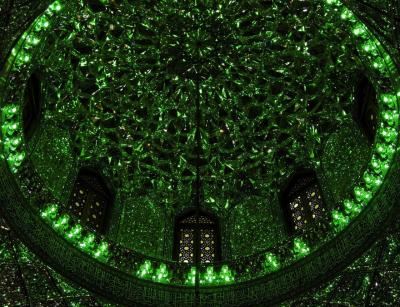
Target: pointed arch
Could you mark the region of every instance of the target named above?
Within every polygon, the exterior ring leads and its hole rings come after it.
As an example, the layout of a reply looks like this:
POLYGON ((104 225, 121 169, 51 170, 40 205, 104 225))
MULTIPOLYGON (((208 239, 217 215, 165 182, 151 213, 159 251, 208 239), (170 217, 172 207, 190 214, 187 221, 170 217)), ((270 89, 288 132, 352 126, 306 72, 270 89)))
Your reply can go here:
POLYGON ((22 114, 23 118, 23 131, 25 138, 29 141, 36 130, 40 122, 42 110, 42 84, 40 74, 34 71, 27 81, 25 90, 24 95, 24 105, 22 114))
POLYGON ((105 233, 108 228, 108 220, 114 200, 114 196, 103 177, 95 170, 88 168, 81 168, 76 179, 70 199, 69 204, 69 211, 76 216, 78 220, 100 233, 105 233))
POLYGON ((284 214, 287 229, 290 234, 293 234, 306 228, 308 224, 321 217, 326 210, 324 204, 322 193, 316 174, 313 170, 304 169, 300 169, 293 174, 289 179, 285 187, 281 190, 280 197, 280 201, 284 214))
POLYGON ((360 80, 357 85, 355 89, 355 104, 353 110, 353 117, 357 124, 358 124, 370 143, 372 143, 374 139, 377 127, 377 119, 379 108, 376 92, 372 84, 369 80, 365 75, 361 75, 360 80))
POLYGON ((174 244, 174 260, 185 263, 195 263, 196 248, 199 255, 200 263, 212 263, 221 259, 220 237, 219 224, 218 219, 213 215, 207 212, 201 211, 197 218, 195 209, 188 212, 175 219, 174 244))

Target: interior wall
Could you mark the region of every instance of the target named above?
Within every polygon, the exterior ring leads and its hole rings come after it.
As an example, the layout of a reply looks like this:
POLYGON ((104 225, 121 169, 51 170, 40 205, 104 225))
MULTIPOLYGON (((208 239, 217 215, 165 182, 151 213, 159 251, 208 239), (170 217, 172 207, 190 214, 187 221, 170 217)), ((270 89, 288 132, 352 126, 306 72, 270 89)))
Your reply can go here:
POLYGON ((31 149, 30 156, 31 160, 37 171, 43 181, 45 186, 49 188, 55 197, 62 203, 67 203, 73 183, 72 177, 74 177, 74 160, 71 148, 69 135, 67 131, 49 123, 42 123, 40 127, 29 144, 31 149))
POLYGON ((350 117, 348 122, 339 130, 331 135, 324 147, 324 151, 321 160, 321 170, 319 178, 325 199, 329 207, 334 207, 347 197, 352 194, 355 185, 361 177, 370 157, 371 146, 368 142, 366 137, 355 122, 350 117))
POLYGON ((258 197, 250 197, 234 208, 231 213, 229 220, 229 226, 225 233, 230 239, 230 249, 231 253, 230 257, 236 257, 248 255, 267 248, 287 238, 283 216, 283 213, 280 207, 277 195, 273 195, 270 199, 265 199, 258 197))

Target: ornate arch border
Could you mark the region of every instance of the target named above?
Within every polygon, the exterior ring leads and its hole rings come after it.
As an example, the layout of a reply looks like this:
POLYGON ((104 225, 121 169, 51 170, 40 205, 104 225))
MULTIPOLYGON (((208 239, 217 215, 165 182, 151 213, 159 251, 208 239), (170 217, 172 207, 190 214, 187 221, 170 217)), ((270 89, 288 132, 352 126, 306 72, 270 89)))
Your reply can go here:
MULTIPOLYGON (((398 203, 400 196, 400 175, 398 171, 400 163, 398 154, 381 190, 372 201, 371 205, 364 209, 354 221, 333 239, 306 257, 278 271, 257 279, 232 285, 213 287, 202 287, 199 294, 200 305, 208 306, 212 304, 234 306, 278 303, 315 286, 332 277, 358 257, 381 235, 386 225, 390 224, 397 216, 399 212, 398 203)), ((0 182, 2 189, 0 193, 1 203, 1 210, 12 228, 26 245, 47 263, 63 275, 100 296, 118 302, 129 305, 153 305, 192 306, 196 300, 195 288, 161 284, 145 281, 107 266, 74 247, 59 235, 35 213, 23 197, 8 167, 3 161, 0 167, 0 182)))
POLYGON ((110 267, 75 248, 46 224, 28 204, 7 164, 3 159, 0 166, 0 182, 2 186, 0 193, 0 208, 10 225, 27 245, 46 262, 62 274, 100 296, 128 305, 156 305, 191 306, 197 301, 200 305, 208 306, 212 304, 236 306, 247 305, 272 304, 294 296, 303 291, 311 288, 323 281, 327 280, 349 264, 367 249, 383 232, 384 226, 392 222, 398 214, 397 201, 400 197, 399 155, 396 153, 385 180, 380 189, 367 207, 341 232, 334 238, 308 256, 278 271, 257 279, 232 285, 214 287, 202 287, 197 296, 193 287, 159 284, 140 279, 110 267))

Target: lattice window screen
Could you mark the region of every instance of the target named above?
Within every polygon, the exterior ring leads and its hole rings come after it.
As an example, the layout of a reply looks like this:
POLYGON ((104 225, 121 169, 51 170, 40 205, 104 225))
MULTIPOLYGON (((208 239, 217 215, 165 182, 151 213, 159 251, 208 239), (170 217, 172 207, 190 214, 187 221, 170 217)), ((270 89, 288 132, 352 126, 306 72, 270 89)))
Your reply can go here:
POLYGON ((289 207, 290 217, 295 231, 305 228, 311 222, 323 216, 326 209, 324 205, 321 191, 315 174, 311 173, 307 173, 302 176, 300 176, 290 184, 285 192, 287 196, 283 205, 289 207))
POLYGON ((190 263, 194 263, 195 259, 195 250, 196 246, 199 248, 198 252, 200 255, 200 263, 211 263, 217 260, 219 256, 219 245, 217 222, 204 215, 200 215, 197 221, 195 214, 193 214, 178 222, 177 229, 177 235, 178 237, 176 250, 178 250, 178 255, 177 259, 179 262, 190 263), (200 241, 197 245, 195 244, 196 232, 198 230, 198 237, 200 241))
POLYGON ((180 230, 179 245, 179 262, 189 263, 193 263, 194 261, 194 229, 182 229, 180 230))
POLYGON ((106 225, 106 215, 111 205, 112 196, 103 182, 95 173, 80 173, 75 183, 75 184, 69 206, 69 210, 82 222, 96 230, 96 231, 103 232, 106 225))
POLYGON ((212 263, 215 259, 216 250, 215 241, 215 233, 214 229, 201 229, 200 232, 200 251, 201 251, 200 255, 201 263, 212 263))

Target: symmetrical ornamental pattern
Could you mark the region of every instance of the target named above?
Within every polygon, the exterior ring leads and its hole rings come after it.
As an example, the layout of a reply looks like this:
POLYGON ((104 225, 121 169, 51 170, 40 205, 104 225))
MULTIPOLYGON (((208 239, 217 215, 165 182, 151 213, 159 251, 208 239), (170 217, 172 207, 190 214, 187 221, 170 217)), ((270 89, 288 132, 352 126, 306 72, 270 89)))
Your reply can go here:
MULTIPOLYGON (((327 14, 313 15, 326 17, 320 24, 329 37, 339 40, 340 25, 351 32, 339 49, 351 51, 343 54, 338 50, 327 51, 307 38, 308 24, 298 24, 291 35, 287 22, 272 24, 274 32, 258 25, 272 23, 265 12, 270 10, 287 17, 287 5, 276 6, 264 1, 256 11, 249 4, 241 10, 230 0, 220 7, 204 2, 193 8, 174 2, 182 15, 166 14, 161 22, 175 27, 165 27, 159 48, 150 48, 160 23, 136 13, 136 31, 124 31, 121 24, 95 18, 114 8, 116 3, 92 5, 83 8, 85 14, 77 14, 73 9, 57 19, 53 19, 64 8, 60 1, 54 2, 25 33, 14 49, 2 73, 6 95, 2 101, 2 161, 0 181, 4 188, 1 192, 2 208, 10 224, 37 253, 70 278, 111 299, 118 299, 123 303, 191 305, 196 301, 201 305, 222 304, 238 305, 276 302, 333 275, 336 270, 342 268, 375 238, 377 230, 390 218, 398 192, 398 161, 391 163, 396 154, 398 137, 397 70, 383 46, 353 14, 337 0, 327 0, 322 5, 315 5, 316 12, 326 9, 327 14), (354 193, 332 215, 332 229, 341 233, 331 232, 320 242, 307 242, 307 237, 293 239, 294 247, 279 246, 266 256, 267 267, 278 271, 274 274, 262 270, 263 253, 229 261, 241 282, 231 286, 222 285, 233 281, 226 264, 215 263, 219 278, 213 278, 213 267, 199 266, 205 285, 212 285, 216 281, 219 287, 205 287, 198 291, 183 285, 188 268, 172 262, 164 263, 156 259, 146 260, 136 252, 130 260, 117 244, 109 244, 85 229, 67 214, 31 170, 30 162, 22 136, 20 115, 23 92, 17 88, 30 77, 29 70, 40 63, 46 65, 46 76, 58 75, 60 79, 46 80, 49 112, 46 116, 71 128, 75 149, 83 162, 96 154, 117 184, 134 194, 145 204, 163 199, 167 207, 179 199, 182 205, 192 198, 192 190, 179 187, 193 187, 194 166, 199 167, 204 178, 204 202, 217 211, 231 208, 238 199, 246 203, 250 195, 262 197, 276 188, 286 172, 279 171, 299 160, 310 166, 319 167, 320 141, 346 117, 346 112, 333 112, 341 109, 341 103, 350 104, 351 89, 339 87, 347 80, 338 79, 336 66, 343 67, 343 75, 352 79, 356 53, 364 61, 379 92, 380 120, 371 161, 354 193), (107 42, 100 46, 88 44, 94 38, 78 36, 81 27, 100 41, 111 34, 117 40, 138 32, 132 51, 135 61, 118 63, 129 57, 108 58, 110 54, 122 55, 120 50, 100 52, 105 66, 96 66, 97 47, 108 48, 107 42), (192 97, 199 98, 204 109, 201 160, 193 150, 193 110, 188 103, 192 97), (121 105, 129 100, 120 101, 115 95, 118 91, 137 104, 133 133, 127 129, 130 117, 122 112, 119 118, 109 102, 115 99, 121 105), (317 76, 307 69, 301 84, 296 84, 298 71, 308 59, 327 75, 317 76), (258 51, 264 46, 284 60, 274 68, 258 51), (67 53, 70 64, 64 71, 60 54, 71 47, 80 54, 78 59, 74 52, 67 53), (164 95, 157 96, 149 110, 141 106, 153 98, 150 94, 164 89, 164 95), (124 71, 114 71, 112 67, 129 67, 133 62, 137 75, 124 71), (56 41, 59 50, 53 53, 44 47, 56 41), (177 181, 172 180, 171 165, 178 165, 177 181), (133 95, 125 80, 129 80, 140 90, 133 95), (180 153, 172 155, 174 143, 183 143, 180 153), (258 77, 262 71, 272 86, 265 91, 266 80, 258 77), (217 47, 230 44, 239 46, 236 51, 217 47), (165 70, 172 78, 153 78, 165 70), (214 113, 211 109, 211 101, 222 107, 214 113), (32 178, 40 193, 32 195, 32 178), (232 105, 242 112, 232 114, 227 111, 232 105), (101 22, 107 22, 109 31, 103 34, 101 22), (133 155, 139 162, 134 165, 126 163, 133 155), (165 110, 159 110, 159 101, 167 101, 165 110), (175 24, 192 26, 182 32, 175 24), (272 104, 278 102, 272 97, 278 97, 283 110, 272 104), (257 135, 256 126, 269 133, 257 135), (336 97, 336 103, 318 103, 336 97), (230 117, 220 123, 214 117, 217 113, 220 118, 230 117), (108 78, 118 79, 113 89, 108 78), (145 192, 151 188, 156 192, 149 197, 145 192), (258 32, 269 38, 260 42, 258 32), (268 101, 266 115, 260 108, 268 101), (47 29, 64 23, 66 28, 47 29), (128 273, 139 267, 136 277, 128 273), (168 278, 168 268, 173 270, 173 278, 168 278), (124 186, 124 178, 131 182, 132 186, 124 186), (269 165, 278 165, 269 174, 269 165), (285 87, 281 80, 295 85, 285 87), (148 283, 144 278, 154 279, 155 283, 148 283), (318 89, 325 97, 315 96, 318 89), (219 67, 216 59, 225 59, 219 67), (224 16, 234 16, 227 23, 224 16), (184 131, 180 136, 175 132, 180 129, 184 131), (232 103, 229 107, 222 104, 227 101, 232 103), (172 56, 180 53, 179 61, 172 56), (186 194, 176 196, 176 190, 186 194), (70 70, 79 72, 77 78, 70 70), (153 156, 163 157, 156 162, 153 156), (124 138, 133 143, 123 143, 124 138), (294 41, 287 42, 289 35, 294 41), (220 36, 222 44, 216 43, 220 36)), ((310 13, 308 4, 294 5, 296 20, 310 13)), ((158 9, 168 11, 170 5, 160 0, 158 9)), ((153 9, 144 4, 136 12, 147 12, 153 9)), ((315 191, 302 197, 308 200, 318 195, 315 191)), ((188 273, 190 277, 199 273, 195 268, 188 273)), ((318 203, 310 206, 316 211, 318 203)))
POLYGON ((220 246, 219 231, 217 221, 212 219, 206 215, 194 213, 177 222, 176 230, 178 238, 176 240, 178 257, 177 258, 179 262, 194 264, 195 262, 195 251, 199 254, 200 263, 205 264, 211 264, 220 259, 220 246))
POLYGON ((73 189, 69 204, 69 211, 77 217, 78 221, 82 222, 82 223, 103 234, 107 225, 107 216, 110 212, 112 205, 113 197, 101 177, 93 171, 85 170, 81 170, 79 173, 73 189))
POLYGON ((194 263, 194 230, 193 228, 190 228, 186 229, 180 229, 179 232, 179 256, 178 260, 179 262, 190 263, 194 263))
POLYGON ((282 201, 284 206, 286 206, 290 216, 288 222, 290 227, 295 228, 291 231, 305 230, 310 223, 321 218, 326 210, 321 191, 316 175, 312 172, 305 172, 305 173, 295 174, 295 178, 290 181, 287 189, 283 191, 282 201))

